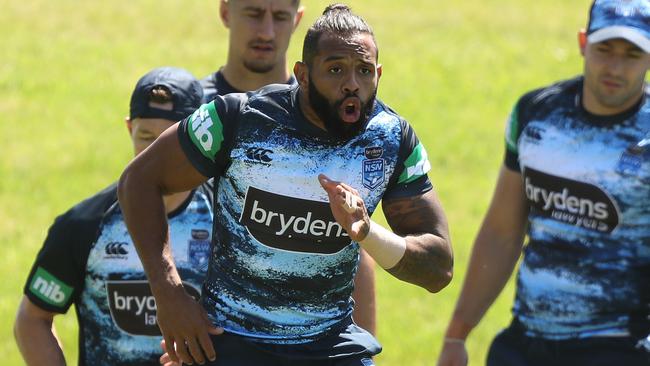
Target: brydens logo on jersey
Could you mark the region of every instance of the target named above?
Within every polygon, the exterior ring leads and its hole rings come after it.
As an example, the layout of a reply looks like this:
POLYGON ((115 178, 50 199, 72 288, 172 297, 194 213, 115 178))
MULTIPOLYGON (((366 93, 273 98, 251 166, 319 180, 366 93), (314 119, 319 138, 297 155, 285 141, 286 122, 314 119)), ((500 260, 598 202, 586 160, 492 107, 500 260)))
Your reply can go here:
MULTIPOLYGON (((157 324, 156 311, 156 303, 149 286, 148 282, 144 280, 137 280, 131 281, 127 280, 113 281, 110 280, 106 282, 106 288, 111 316, 116 326, 125 332, 134 335, 138 335, 157 336, 161 335, 157 324)), ((182 282, 189 295, 198 300, 200 296, 200 292, 186 282, 182 282)))
POLYGON ((351 240, 343 228, 335 221, 328 203, 302 199, 280 195, 258 189, 250 186, 246 194, 244 209, 239 220, 257 241, 267 246, 290 251, 310 253, 330 254, 338 252, 350 244, 351 240))
POLYGON ((524 171, 525 193, 533 209, 540 215, 573 225, 601 232, 611 233, 619 223, 619 214, 615 202, 601 189, 597 186, 551 175, 526 167, 524 171))

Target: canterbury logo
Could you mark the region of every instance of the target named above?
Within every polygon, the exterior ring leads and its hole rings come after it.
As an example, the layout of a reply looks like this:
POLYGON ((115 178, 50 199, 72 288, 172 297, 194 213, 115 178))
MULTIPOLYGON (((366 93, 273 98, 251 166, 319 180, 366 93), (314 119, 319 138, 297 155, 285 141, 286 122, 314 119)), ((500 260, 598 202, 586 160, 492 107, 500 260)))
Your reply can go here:
POLYGON ((273 152, 274 151, 262 148, 257 148, 253 147, 246 150, 246 156, 251 160, 261 162, 268 163, 272 161, 272 159, 270 156, 273 152))
POLYGON ((105 253, 108 255, 124 255, 128 254, 128 252, 124 247, 128 245, 127 243, 123 242, 111 242, 105 246, 105 253))

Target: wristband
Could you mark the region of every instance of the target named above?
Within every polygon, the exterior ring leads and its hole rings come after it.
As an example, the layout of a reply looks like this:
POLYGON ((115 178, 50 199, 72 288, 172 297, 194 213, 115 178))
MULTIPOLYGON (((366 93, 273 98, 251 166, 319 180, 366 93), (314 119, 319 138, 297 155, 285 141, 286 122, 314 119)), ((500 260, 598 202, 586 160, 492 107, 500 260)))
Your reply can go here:
POLYGON ((369 231, 365 238, 359 242, 362 248, 384 269, 389 269, 395 266, 404 256, 406 249, 406 240, 402 237, 397 235, 371 220, 369 231))

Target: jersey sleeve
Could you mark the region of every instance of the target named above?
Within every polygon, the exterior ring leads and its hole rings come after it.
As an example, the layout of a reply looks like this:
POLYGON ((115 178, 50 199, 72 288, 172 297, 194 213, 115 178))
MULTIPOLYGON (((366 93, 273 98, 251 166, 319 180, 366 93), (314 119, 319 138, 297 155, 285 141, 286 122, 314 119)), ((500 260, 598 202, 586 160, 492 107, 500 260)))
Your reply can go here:
POLYGON ((519 161, 518 140, 521 133, 521 128, 519 111, 520 109, 521 101, 515 105, 508 118, 506 123, 505 134, 505 152, 504 163, 507 168, 514 171, 520 171, 519 161))
POLYGON ((519 172, 520 171, 519 156, 519 140, 528 123, 543 109, 549 98, 556 94, 558 90, 562 90, 558 86, 554 85, 547 88, 541 88, 530 91, 523 95, 517 102, 513 108, 507 120, 505 130, 505 149, 504 164, 508 169, 519 172))
POLYGON ((77 267, 74 257, 74 245, 69 234, 73 229, 67 223, 67 217, 64 215, 57 218, 50 228, 46 239, 33 265, 24 288, 24 294, 35 304, 45 310, 58 313, 66 313, 73 300, 74 295, 82 286, 84 269, 77 267))
POLYGON ((178 130, 178 136, 182 149, 191 163, 200 173, 209 178, 218 176, 224 168, 229 157, 229 148, 234 137, 234 129, 237 123, 240 107, 246 94, 232 94, 225 97, 216 96, 214 100, 202 106, 180 123, 178 130))
POLYGON ((427 174, 431 168, 426 149, 416 136, 415 132, 412 128, 406 121, 402 120, 401 123, 402 131, 402 135, 396 168, 390 181, 386 192, 383 198, 399 198, 413 196, 425 193, 433 188, 427 174))
POLYGON ((97 195, 77 205, 64 214, 58 217, 50 228, 43 245, 37 256, 24 286, 24 293, 34 304, 47 311, 64 314, 78 297, 83 288, 86 263, 91 246, 96 238, 103 215, 107 208, 117 200, 115 183, 97 195))

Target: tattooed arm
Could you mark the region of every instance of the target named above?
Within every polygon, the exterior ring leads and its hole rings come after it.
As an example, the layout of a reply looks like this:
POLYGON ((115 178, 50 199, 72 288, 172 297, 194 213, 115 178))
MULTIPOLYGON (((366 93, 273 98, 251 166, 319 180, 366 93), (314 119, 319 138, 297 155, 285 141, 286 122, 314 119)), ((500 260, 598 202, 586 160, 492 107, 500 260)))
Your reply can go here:
POLYGON ((436 193, 432 190, 422 195, 383 201, 383 210, 387 221, 394 233, 405 238, 406 248, 404 255, 394 267, 386 269, 394 276, 402 280, 422 287, 431 292, 437 292, 444 288, 451 280, 453 267, 453 258, 446 217, 436 193))
POLYGON ((438 292, 451 281, 453 262, 446 217, 435 192, 431 191, 421 195, 405 198, 384 200, 383 209, 388 222, 395 233, 370 220, 365 204, 357 191, 345 183, 334 181, 321 174, 319 178, 321 185, 328 195, 332 212, 337 222, 343 226, 352 240, 356 241, 374 258, 376 262, 394 276, 402 280, 422 287, 431 292, 438 292))

